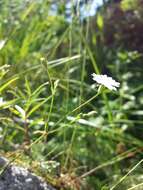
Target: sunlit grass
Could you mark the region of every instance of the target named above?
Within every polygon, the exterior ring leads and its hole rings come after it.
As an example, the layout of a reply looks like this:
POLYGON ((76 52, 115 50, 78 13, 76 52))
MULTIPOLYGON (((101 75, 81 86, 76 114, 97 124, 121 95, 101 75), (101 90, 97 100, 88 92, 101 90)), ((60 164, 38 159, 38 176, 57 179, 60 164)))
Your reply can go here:
MULTIPOLYGON (((61 4, 61 10, 55 15, 50 15, 51 5, 52 2, 48 1, 27 1, 27 3, 16 1, 11 4, 11 9, 9 1, 3 1, 3 5, 0 8, 0 80, 0 118, 1 122, 0 131, 0 142, 1 154, 20 164, 23 163, 43 177, 55 185, 60 186, 58 180, 64 182, 64 177, 69 180, 72 189, 78 189, 75 182, 82 187, 82 182, 86 180, 84 187, 90 189, 121 189, 128 175, 134 173, 140 174, 140 169, 135 166, 140 166, 141 162, 142 150, 143 142, 139 136, 142 132, 142 99, 141 95, 143 87, 141 83, 137 85, 132 83, 133 76, 141 75, 139 71, 136 73, 129 70, 128 62, 132 60, 135 55, 127 52, 121 52, 119 55, 120 48, 116 53, 106 47, 102 41, 102 28, 105 23, 99 24, 101 29, 96 31, 90 26, 92 18, 87 17, 83 23, 79 14, 76 15, 73 9, 71 23, 66 19, 64 10, 61 4), (116 92, 100 87, 92 79, 91 74, 95 72, 97 74, 103 74, 103 65, 102 58, 106 58, 105 64, 110 75, 122 84, 116 92), (136 134, 135 130, 136 126, 140 130, 140 134, 136 134), (123 63, 127 62, 125 68, 123 63)), ((135 188, 143 184, 135 184, 135 188)), ((133 187, 126 187, 126 189, 133 189, 133 187)), ((69 185, 65 183, 65 188, 69 185)))

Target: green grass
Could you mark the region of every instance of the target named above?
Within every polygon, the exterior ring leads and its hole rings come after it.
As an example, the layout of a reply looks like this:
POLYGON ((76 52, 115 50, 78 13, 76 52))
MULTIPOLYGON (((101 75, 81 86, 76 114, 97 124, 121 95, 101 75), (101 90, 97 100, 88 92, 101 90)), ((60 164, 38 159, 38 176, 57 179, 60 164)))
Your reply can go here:
MULTIPOLYGON (((103 42, 99 40, 99 36, 103 36, 103 22, 98 31, 91 27, 92 18, 85 18, 85 22, 81 22, 80 17, 72 11, 72 21, 68 22, 65 16, 64 6, 61 2, 61 10, 55 15, 50 15, 51 6, 52 2, 48 1, 22 1, 15 0, 11 2, 8 0, 2 2, 2 6, 0 6, 0 42, 5 39, 5 44, 0 50, 0 97, 4 98, 0 106, 0 142, 1 154, 20 164, 25 163, 32 169, 51 183, 61 187, 60 182, 65 179, 69 180, 70 188, 65 182, 65 188, 78 189, 78 185, 82 188, 94 190, 112 189, 134 189, 124 182, 128 176, 141 175, 142 153, 142 108, 143 100, 142 95, 142 84, 139 78, 141 73, 136 65, 132 71, 130 65, 139 58, 134 53, 118 49, 114 51, 105 46, 103 42), (102 72, 103 64, 107 68, 110 75, 122 84, 118 91, 114 92, 104 89, 98 92, 98 87, 92 80, 91 74, 94 72, 98 74, 102 72), (54 165, 49 165, 51 160, 54 165), (86 181, 81 185, 80 181, 86 181), (22 156, 18 156, 20 151, 22 156)), ((140 181, 138 184, 131 184, 137 189, 142 185, 140 181)), ((97 20, 99 26, 99 18, 97 20)), ((100 16, 101 23, 102 16, 100 16)))

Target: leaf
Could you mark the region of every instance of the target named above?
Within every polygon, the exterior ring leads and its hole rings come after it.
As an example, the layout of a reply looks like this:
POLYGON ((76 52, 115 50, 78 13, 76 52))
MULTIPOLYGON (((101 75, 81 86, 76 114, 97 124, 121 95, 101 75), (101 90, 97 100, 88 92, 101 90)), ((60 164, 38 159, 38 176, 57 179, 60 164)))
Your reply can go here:
POLYGON ((25 83, 26 91, 29 96, 31 96, 31 91, 30 84, 26 76, 25 81, 25 83))
POLYGON ((16 77, 12 79, 7 82, 0 87, 0 93, 12 83, 17 80, 18 80, 19 77, 16 77))
POLYGON ((125 0, 121 1, 121 6, 122 10, 126 11, 134 9, 136 9, 138 5, 137 1, 133 0, 125 0))
POLYGON ((27 113, 27 117, 28 117, 34 112, 38 109, 52 97, 53 96, 50 96, 43 101, 38 104, 35 104, 37 105, 30 110, 32 111, 29 111, 28 115, 27 113))
POLYGON ((41 92, 41 91, 43 88, 44 87, 49 84, 49 82, 45 82, 45 83, 39 86, 32 94, 32 96, 38 96, 41 92))
POLYGON ((102 30, 103 29, 104 21, 103 23, 103 18, 101 14, 98 14, 97 17, 97 24, 98 28, 102 30))
POLYGON ((19 107, 21 106, 15 105, 16 110, 18 111, 23 119, 26 117, 26 114, 24 110, 22 109, 24 108, 19 107))
POLYGON ((17 100, 17 99, 12 100, 8 101, 3 101, 1 98, 0 105, 0 109, 5 109, 9 107, 14 104, 17 100))

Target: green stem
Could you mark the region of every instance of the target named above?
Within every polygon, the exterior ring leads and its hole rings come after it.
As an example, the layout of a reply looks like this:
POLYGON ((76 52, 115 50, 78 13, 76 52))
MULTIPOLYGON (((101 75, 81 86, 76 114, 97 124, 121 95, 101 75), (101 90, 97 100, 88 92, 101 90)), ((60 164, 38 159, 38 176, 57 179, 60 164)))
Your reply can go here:
POLYGON ((123 180, 137 168, 143 161, 143 159, 139 161, 129 172, 125 175, 112 187, 109 189, 111 190, 115 189, 123 180))
POLYGON ((100 93, 99 91, 98 93, 85 102, 81 104, 76 108, 67 114, 70 115, 68 114, 73 113, 80 109, 89 103, 97 97, 100 93))

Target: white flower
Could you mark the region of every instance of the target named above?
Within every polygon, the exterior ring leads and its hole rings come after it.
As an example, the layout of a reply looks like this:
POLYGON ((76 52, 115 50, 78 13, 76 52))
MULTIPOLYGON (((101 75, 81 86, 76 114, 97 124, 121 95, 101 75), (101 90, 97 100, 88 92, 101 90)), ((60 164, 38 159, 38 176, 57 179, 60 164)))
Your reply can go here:
POLYGON ((111 90, 118 90, 115 88, 120 86, 120 83, 115 81, 115 80, 111 78, 113 77, 109 77, 106 75, 100 75, 93 73, 92 76, 93 76, 93 80, 97 82, 97 83, 102 85, 106 87, 111 90))

